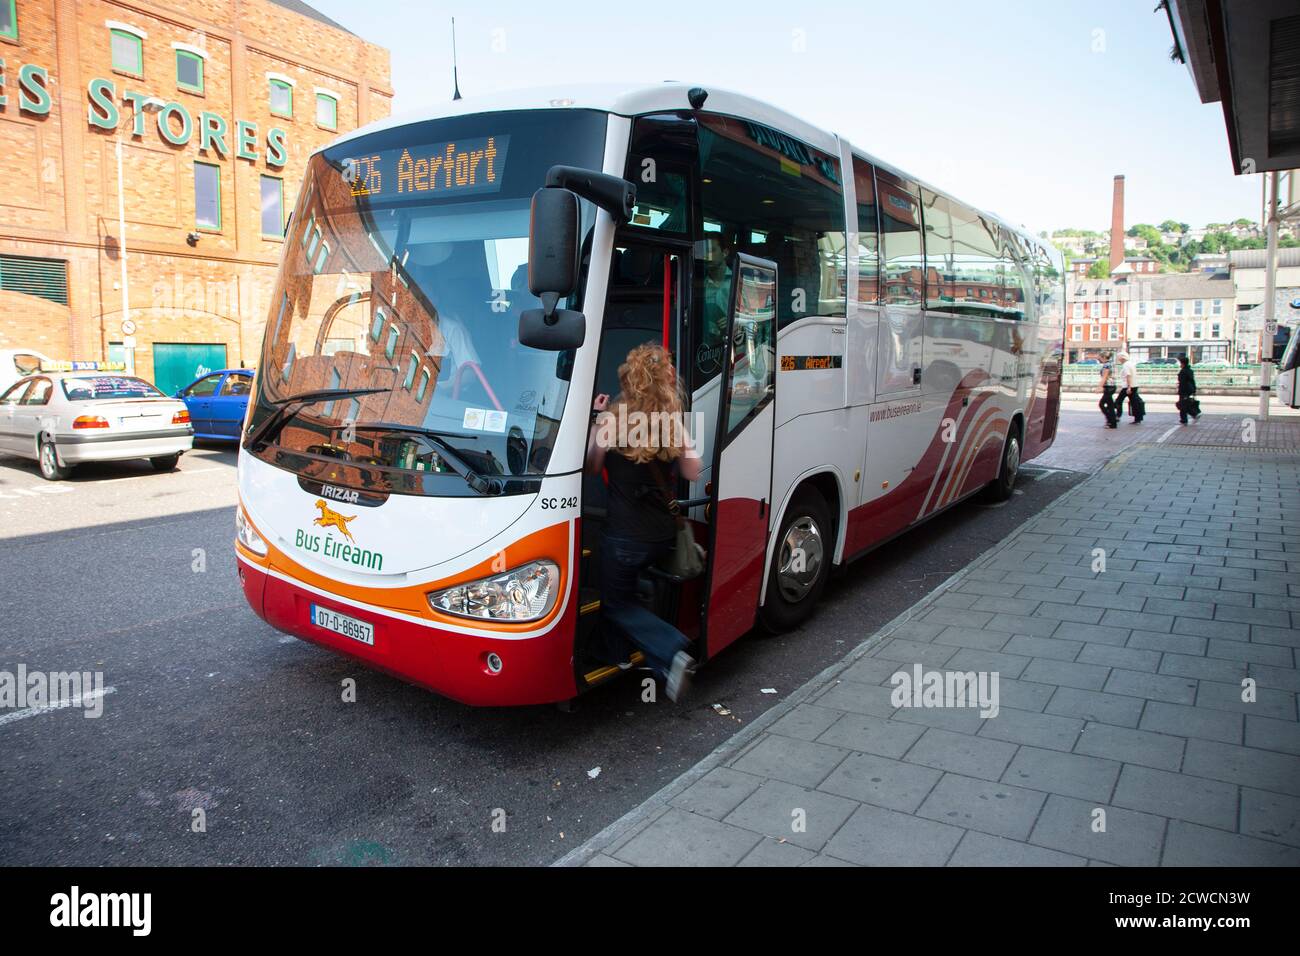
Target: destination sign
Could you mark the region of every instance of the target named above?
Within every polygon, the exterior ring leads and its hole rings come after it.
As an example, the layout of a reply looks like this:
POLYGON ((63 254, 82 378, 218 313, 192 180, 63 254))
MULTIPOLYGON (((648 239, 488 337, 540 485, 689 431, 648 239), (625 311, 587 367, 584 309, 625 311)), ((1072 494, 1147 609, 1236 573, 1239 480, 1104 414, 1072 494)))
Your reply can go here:
POLYGON ((342 165, 343 178, 350 184, 351 196, 384 199, 433 198, 492 193, 500 190, 506 165, 510 135, 490 135, 482 137, 389 150, 345 159, 342 165))

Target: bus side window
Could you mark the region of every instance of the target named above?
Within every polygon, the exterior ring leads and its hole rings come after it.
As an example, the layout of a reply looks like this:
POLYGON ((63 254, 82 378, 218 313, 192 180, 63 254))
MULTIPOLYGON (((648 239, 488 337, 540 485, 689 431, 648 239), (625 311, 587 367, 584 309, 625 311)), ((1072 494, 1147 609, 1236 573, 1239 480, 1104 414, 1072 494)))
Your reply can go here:
POLYGON ((915 383, 914 370, 919 369, 922 356, 922 328, 921 307, 924 285, 919 192, 917 185, 878 168, 877 176, 883 261, 883 303, 887 308, 880 325, 877 393, 888 393, 912 388, 915 383))
POLYGON ((847 265, 842 175, 838 158, 814 148, 785 133, 735 118, 703 113, 699 115, 701 230, 695 237, 698 281, 695 312, 700 330, 692 368, 695 390, 720 372, 731 277, 728 265, 735 250, 777 262, 779 286, 776 310, 780 328, 809 316, 845 316, 847 265))
POLYGON ((875 171, 872 164, 855 157, 853 161, 857 208, 858 283, 857 288, 857 301, 859 305, 876 306, 879 300, 879 226, 875 182, 875 171))

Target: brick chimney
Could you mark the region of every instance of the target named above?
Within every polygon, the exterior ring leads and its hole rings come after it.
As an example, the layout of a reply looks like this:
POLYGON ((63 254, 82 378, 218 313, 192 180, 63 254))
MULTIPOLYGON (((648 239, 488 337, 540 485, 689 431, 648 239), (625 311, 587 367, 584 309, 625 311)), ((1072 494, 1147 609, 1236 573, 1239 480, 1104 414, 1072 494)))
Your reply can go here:
POLYGON ((1117 174, 1114 178, 1110 240, 1109 266, 1112 271, 1124 262, 1124 191, 1125 177, 1117 174))

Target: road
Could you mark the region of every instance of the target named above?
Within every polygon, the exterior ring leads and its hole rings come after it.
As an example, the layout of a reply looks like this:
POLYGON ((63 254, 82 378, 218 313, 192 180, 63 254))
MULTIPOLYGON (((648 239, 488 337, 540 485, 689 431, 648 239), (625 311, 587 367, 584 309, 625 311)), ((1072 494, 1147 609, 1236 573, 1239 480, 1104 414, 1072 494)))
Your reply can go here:
POLYGON ((831 586, 816 618, 801 631, 775 639, 749 635, 701 671, 686 705, 642 704, 636 681, 624 678, 587 695, 572 714, 549 708, 479 711, 432 695, 271 630, 246 607, 236 582, 233 553, 234 451, 215 446, 195 450, 174 474, 154 474, 145 463, 82 469, 66 483, 45 483, 32 463, 0 457, 0 579, 4 579, 0 671, 102 670, 107 687, 101 719, 85 719, 78 709, 49 710, 21 720, 0 711, 0 862, 11 864, 542 864, 552 861, 638 803, 1003 537, 1079 480, 1141 430, 1167 428, 1168 413, 1152 412, 1146 423, 1106 434, 1096 410, 1068 408, 1063 414, 1058 444, 1042 462, 1027 465, 1015 497, 1003 506, 967 502, 856 564, 831 586), (340 682, 355 678, 358 699, 344 703, 340 682), (194 832, 195 809, 203 809, 205 830, 194 832))

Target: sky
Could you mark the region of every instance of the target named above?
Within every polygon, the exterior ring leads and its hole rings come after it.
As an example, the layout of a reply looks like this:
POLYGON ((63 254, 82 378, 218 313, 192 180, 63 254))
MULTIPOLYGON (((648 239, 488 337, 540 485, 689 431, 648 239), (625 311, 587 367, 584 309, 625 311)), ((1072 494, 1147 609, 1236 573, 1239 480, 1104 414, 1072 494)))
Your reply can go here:
POLYGON ((562 5, 516 0, 446 3, 406 0, 309 0, 317 9, 367 40, 391 50, 395 112, 436 106, 450 99, 452 86, 450 18, 455 15, 461 92, 464 96, 559 83, 681 81, 736 90, 785 109, 968 202, 1037 232, 1065 227, 1101 230, 1109 227, 1113 176, 1126 176, 1126 226, 1172 219, 1193 225, 1259 217, 1260 175, 1234 176, 1221 105, 1201 104, 1188 68, 1169 59, 1172 38, 1164 11, 1152 12, 1155 0, 959 0, 748 2, 741 5, 660 0, 567 0, 562 5))

